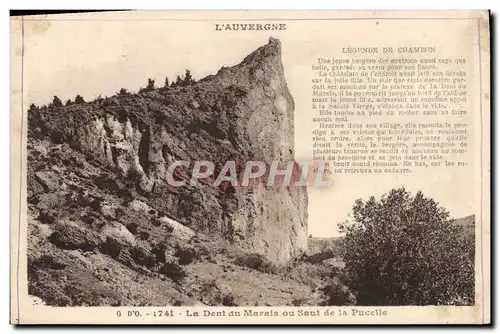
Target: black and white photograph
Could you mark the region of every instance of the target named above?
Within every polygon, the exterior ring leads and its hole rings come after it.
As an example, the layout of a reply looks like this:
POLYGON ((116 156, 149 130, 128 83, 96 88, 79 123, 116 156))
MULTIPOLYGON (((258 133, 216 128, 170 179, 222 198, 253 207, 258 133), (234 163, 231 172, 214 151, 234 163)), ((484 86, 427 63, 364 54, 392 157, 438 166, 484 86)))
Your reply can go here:
POLYGON ((11 35, 20 51, 11 57, 20 79, 12 83, 21 86, 14 93, 13 131, 20 149, 11 166, 19 181, 10 192, 20 202, 10 221, 17 235, 12 266, 19 266, 11 284, 16 297, 14 322, 31 323, 52 322, 57 312, 89 310, 84 319, 68 315, 67 323, 94 323, 91 313, 113 318, 112 323, 189 322, 232 323, 236 322, 293 323, 484 323, 489 322, 489 148, 484 145, 489 132, 489 104, 481 102, 490 85, 480 74, 489 68, 488 26, 486 12, 371 12, 317 12, 309 16, 299 12, 174 12, 138 12, 62 14, 12 17, 11 35), (446 27, 447 41, 437 33, 446 27))

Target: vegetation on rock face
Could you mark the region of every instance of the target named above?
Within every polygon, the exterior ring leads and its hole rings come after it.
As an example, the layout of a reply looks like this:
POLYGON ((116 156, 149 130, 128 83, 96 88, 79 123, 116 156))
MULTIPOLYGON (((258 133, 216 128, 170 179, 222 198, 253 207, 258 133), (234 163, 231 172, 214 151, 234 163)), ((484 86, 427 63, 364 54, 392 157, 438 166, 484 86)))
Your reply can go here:
POLYGON ((172 83, 176 85, 174 86, 181 86, 183 82, 183 80, 180 75, 177 75, 175 82, 176 83, 172 83))
POLYGON ((155 89, 155 80, 153 79, 148 79, 148 84, 146 88, 147 91, 151 91, 155 89))
MULTIPOLYGON (((183 304, 191 305, 194 299, 210 305, 322 305, 363 305, 472 304, 474 291, 474 238, 469 235, 474 229, 473 216, 451 222, 446 211, 420 193, 413 197, 403 189, 395 189, 378 201, 373 198, 364 203, 358 199, 354 206, 354 222, 344 225, 345 236, 341 238, 309 238, 309 253, 293 261, 285 267, 278 267, 259 254, 248 254, 241 250, 231 254, 229 246, 214 247, 199 233, 188 244, 179 241, 168 224, 162 224, 163 212, 149 207, 137 212, 131 209, 133 200, 148 201, 132 190, 139 177, 132 173, 123 178, 115 177, 95 161, 64 144, 59 148, 37 141, 28 158, 28 196, 29 210, 35 218, 30 223, 31 234, 29 262, 29 291, 49 305, 70 306, 95 305, 175 305, 181 298, 183 304), (100 239, 102 226, 115 219, 136 237, 136 245, 130 245, 112 236, 100 239), (53 232, 44 236, 37 227, 42 225, 53 232), (116 203, 115 213, 106 210, 106 203, 116 203), (90 272, 87 257, 99 270, 90 272), (345 270, 337 267, 339 261, 345 261, 345 270), (281 287, 290 283, 292 294, 281 287), (61 191, 60 183, 67 183, 67 190, 61 191), (91 194, 84 195, 84 189, 93 189, 91 194), (50 166, 59 166, 53 171, 50 166)), ((35 143, 31 136, 29 146, 35 143)))
MULTIPOLYGON (((251 157, 271 157, 276 151, 252 139, 264 126, 272 137, 275 129, 287 129, 286 134, 292 136, 291 116, 287 124, 282 124, 282 118, 275 117, 276 99, 280 96, 286 100, 288 108, 280 112, 292 113, 293 101, 285 82, 277 43, 270 43, 239 64, 196 83, 189 69, 158 87, 152 77, 137 94, 122 88, 114 96, 99 98, 86 102, 80 94, 64 107, 56 100, 56 106, 31 106, 28 115, 28 182, 29 268, 28 292, 42 299, 47 305, 70 306, 107 305, 193 305, 201 303, 208 305, 291 305, 294 299, 312 306, 311 287, 290 279, 270 264, 269 252, 273 261, 295 254, 297 246, 291 241, 306 224, 299 217, 306 210, 294 209, 277 215, 274 229, 281 231, 271 239, 282 238, 281 247, 289 247, 289 251, 278 254, 270 243, 251 250, 263 255, 246 255, 242 239, 236 245, 234 235, 244 236, 240 231, 234 231, 233 216, 240 207, 252 212, 263 197, 236 198, 234 189, 219 187, 171 187, 159 178, 162 165, 178 160, 210 160, 221 166, 228 160, 246 161, 251 157), (248 117, 257 111, 262 112, 260 124, 249 123, 248 117), (243 257, 241 266, 235 264, 236 257, 243 257), (272 79, 280 81, 273 87, 268 87, 272 79)), ((273 194, 273 199, 287 201, 291 197, 304 203, 307 199, 288 192, 273 194)), ((267 223, 258 228, 267 228, 267 223)))
POLYGON ((190 70, 186 69, 183 81, 183 85, 186 86, 190 85, 195 83, 195 81, 192 76, 190 70))
POLYGON ((462 228, 453 224, 449 217, 449 213, 432 199, 425 197, 420 191, 413 197, 409 192, 402 188, 392 190, 378 201, 373 196, 367 201, 357 200, 353 208, 354 222, 347 222, 339 225, 346 236, 342 239, 343 258, 350 288, 357 294, 358 305, 471 305, 474 301, 474 262, 473 241, 464 237, 462 228))

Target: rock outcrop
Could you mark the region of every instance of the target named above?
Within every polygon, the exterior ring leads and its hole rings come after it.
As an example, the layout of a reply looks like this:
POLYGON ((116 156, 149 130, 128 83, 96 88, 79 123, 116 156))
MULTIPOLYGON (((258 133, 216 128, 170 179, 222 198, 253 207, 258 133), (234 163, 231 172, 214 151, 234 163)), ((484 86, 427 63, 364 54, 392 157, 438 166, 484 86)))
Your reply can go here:
MULTIPOLYGON (((305 188, 293 188, 280 185, 272 186, 234 187, 225 181, 218 187, 204 183, 174 187, 167 183, 167 167, 177 160, 207 160, 215 163, 218 169, 228 161, 235 161, 239 164, 252 160, 264 161, 268 167, 274 161, 285 163, 294 160, 294 102, 286 84, 281 59, 281 46, 278 40, 271 38, 268 44, 251 53, 239 65, 221 68, 217 74, 209 76, 193 84, 172 88, 144 89, 137 94, 121 93, 112 97, 64 107, 50 107, 35 108, 29 111, 29 147, 31 154, 28 170, 28 190, 29 202, 36 207, 33 212, 54 222, 56 236, 51 237, 66 248, 75 249, 82 244, 89 248, 113 248, 113 240, 123 239, 131 246, 137 247, 133 235, 115 223, 121 220, 128 228, 138 211, 122 209, 120 205, 131 207, 138 201, 144 204, 153 220, 163 228, 189 239, 197 232, 215 239, 223 239, 245 250, 263 255, 272 262, 284 264, 307 249, 307 194, 305 188), (76 231, 89 227, 102 216, 111 221, 91 229, 103 240, 96 242, 65 233, 71 228, 76 231), (63 203, 51 203, 57 189, 64 192, 67 207, 74 206, 74 212, 59 222, 63 203), (100 213, 98 217, 79 208, 92 205, 100 213), (86 186, 79 187, 73 181, 84 174, 86 186), (98 189, 102 195, 92 195, 93 189, 98 189), (111 194, 115 200, 108 200, 104 194, 111 194)), ((191 178, 189 172, 174 175, 178 180, 191 178)), ((156 230, 146 233, 163 233, 156 230)))

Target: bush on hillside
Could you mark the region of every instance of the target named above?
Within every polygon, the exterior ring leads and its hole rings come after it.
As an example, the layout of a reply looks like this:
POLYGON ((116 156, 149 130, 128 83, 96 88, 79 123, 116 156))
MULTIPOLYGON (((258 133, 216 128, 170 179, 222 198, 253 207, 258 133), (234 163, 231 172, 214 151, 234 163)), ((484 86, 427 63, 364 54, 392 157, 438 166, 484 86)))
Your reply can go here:
POLYGON ((76 104, 80 104, 85 103, 85 101, 82 96, 78 95, 75 98, 74 103, 76 104))
POLYGON ((62 101, 61 100, 58 96, 54 96, 52 103, 53 106, 56 107, 62 107, 63 105, 62 101))

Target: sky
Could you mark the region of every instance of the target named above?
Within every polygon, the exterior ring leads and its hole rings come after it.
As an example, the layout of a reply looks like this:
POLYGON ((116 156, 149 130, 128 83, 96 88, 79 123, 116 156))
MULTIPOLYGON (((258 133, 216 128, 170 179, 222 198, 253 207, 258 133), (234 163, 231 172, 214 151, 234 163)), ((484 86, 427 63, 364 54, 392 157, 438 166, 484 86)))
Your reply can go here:
MULTIPOLYGON (((438 45, 437 56, 466 56, 471 74, 477 61, 475 54, 469 52, 470 46, 477 38, 475 28, 466 21, 402 21, 390 20, 375 22, 370 20, 358 21, 289 21, 286 31, 216 32, 213 21, 175 21, 159 20, 150 13, 145 16, 130 16, 126 13, 112 19, 102 13, 95 21, 72 16, 81 20, 46 20, 25 22, 24 96, 26 105, 49 103, 55 94, 63 100, 72 99, 78 94, 89 100, 99 96, 111 96, 123 88, 134 92, 145 86, 148 78, 155 78, 157 85, 162 85, 167 75, 171 80, 189 68, 196 79, 215 73, 223 66, 231 66, 240 62, 246 55, 267 42, 271 35, 282 40, 282 57, 287 81, 295 103, 295 138, 297 159, 309 159, 312 153, 312 136, 311 83, 313 75, 311 69, 319 57, 340 57, 342 47, 438 45), (462 37, 453 40, 452 35, 462 37)), ((450 211, 453 217, 462 217, 476 213, 478 181, 477 177, 478 159, 477 142, 471 140, 470 150, 466 157, 470 163, 467 168, 432 168, 417 170, 409 175, 360 176, 356 175, 332 175, 333 186, 323 189, 309 189, 309 233, 315 236, 338 236, 337 223, 347 219, 355 200, 359 198, 367 199, 370 195, 379 196, 393 188, 403 186, 414 193, 420 189, 450 211)), ((477 111, 478 102, 469 95, 469 115, 477 111)), ((472 126, 474 120, 470 115, 462 119, 472 126)), ((473 81, 469 80, 472 89, 476 89, 473 81)), ((478 134, 471 131, 471 138, 478 134)))

